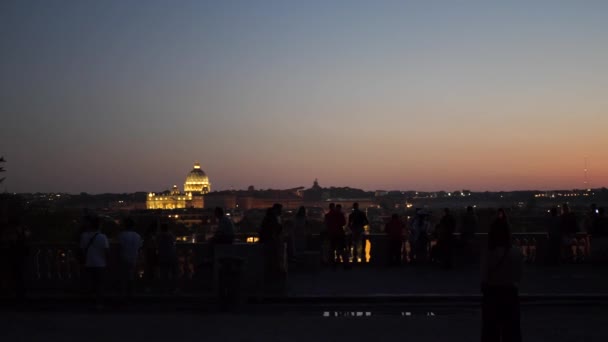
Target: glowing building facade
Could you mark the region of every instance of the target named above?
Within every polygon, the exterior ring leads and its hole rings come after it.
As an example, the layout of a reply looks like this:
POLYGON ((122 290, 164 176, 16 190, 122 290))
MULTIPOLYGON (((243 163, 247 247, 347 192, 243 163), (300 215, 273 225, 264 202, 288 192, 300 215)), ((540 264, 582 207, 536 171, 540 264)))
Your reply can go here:
POLYGON ((200 164, 196 162, 192 170, 187 176, 184 185, 184 193, 205 194, 211 192, 211 185, 208 177, 205 172, 201 169, 200 164))
POLYGON ((162 193, 149 193, 147 197, 146 204, 146 209, 171 209, 194 208, 204 208, 204 200, 203 195, 210 192, 211 186, 209 179, 205 172, 201 169, 200 164, 197 162, 186 178, 184 185, 184 193, 180 192, 175 184, 171 191, 166 191, 162 193))

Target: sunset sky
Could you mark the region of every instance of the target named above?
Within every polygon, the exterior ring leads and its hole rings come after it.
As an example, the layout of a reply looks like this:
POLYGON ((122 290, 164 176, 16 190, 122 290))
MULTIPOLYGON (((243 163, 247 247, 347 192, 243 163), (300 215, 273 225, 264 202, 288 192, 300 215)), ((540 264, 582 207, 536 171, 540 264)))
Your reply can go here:
POLYGON ((316 177, 322 186, 349 186, 367 189, 438 190, 582 189, 584 161, 588 158, 591 187, 608 186, 608 1, 190 1, 0 1, 0 154, 6 158, 6 179, 0 191, 21 192, 121 192, 166 190, 174 183, 181 187, 194 162, 199 161, 211 180, 213 190, 310 186, 316 177))

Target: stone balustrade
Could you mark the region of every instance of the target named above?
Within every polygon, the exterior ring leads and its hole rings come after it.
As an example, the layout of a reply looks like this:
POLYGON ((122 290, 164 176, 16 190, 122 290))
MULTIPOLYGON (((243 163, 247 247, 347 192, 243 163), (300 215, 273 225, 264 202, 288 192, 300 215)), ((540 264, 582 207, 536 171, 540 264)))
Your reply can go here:
MULTIPOLYGON (((218 246, 212 254, 208 243, 177 243, 177 287, 184 291, 196 293, 205 292, 213 293, 217 289, 218 267, 218 259, 225 257, 237 257, 243 260, 241 279, 243 287, 251 294, 259 293, 263 286, 264 265, 261 246, 256 243, 238 242, 232 245, 218 246)), ((26 285, 29 289, 46 290, 50 291, 55 290, 79 292, 81 288, 81 275, 80 250, 76 244, 31 243, 29 247, 29 252, 24 262, 26 285)), ((543 233, 515 233, 512 241, 522 249, 527 263, 543 264, 547 254, 548 244, 547 235, 543 233)), ((371 267, 384 267, 387 263, 387 237, 383 234, 365 235, 366 247, 366 257, 361 261, 371 267)), ((590 260, 593 239, 585 234, 577 234, 572 241, 571 247, 572 262, 585 262, 590 260)), ((106 281, 108 289, 120 289, 118 244, 111 244, 106 275, 106 281)), ((158 268, 152 268, 153 274, 145 275, 146 267, 143 253, 140 253, 137 268, 137 288, 142 291, 147 288, 154 289, 158 287, 159 277, 158 268)), ((313 235, 308 244, 308 251, 304 259, 317 264, 323 261, 323 242, 318 235, 313 235)), ((476 256, 487 239, 487 234, 477 234, 473 248, 476 256)), ((10 264, 11 257, 9 248, 2 248, 2 257, 6 265, 10 264)), ((408 262, 407 252, 410 244, 404 240, 403 251, 403 261, 408 262)), ((300 271, 297 255, 289 259, 296 262, 293 271, 300 271)), ((287 270, 289 253, 285 252, 282 262, 287 270)), ((457 247, 460 240, 457 235, 453 241, 457 241, 456 255, 463 251, 457 247)), ((248 241, 247 236, 242 236, 239 241, 248 241)), ((434 245, 436 241, 431 241, 430 246, 434 245)), ((7 265, 5 272, 11 269, 7 265)))

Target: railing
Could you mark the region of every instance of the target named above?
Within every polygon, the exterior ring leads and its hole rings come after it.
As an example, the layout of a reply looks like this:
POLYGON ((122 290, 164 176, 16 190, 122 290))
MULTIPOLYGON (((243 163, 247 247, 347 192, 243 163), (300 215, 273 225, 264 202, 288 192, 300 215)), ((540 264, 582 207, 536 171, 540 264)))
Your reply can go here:
MULTIPOLYGON (((514 233, 512 237, 513 239, 513 244, 521 249, 524 256, 524 260, 528 263, 544 262, 547 257, 549 247, 547 233, 531 232, 529 233, 514 233)), ((384 234, 371 234, 363 236, 365 249, 364 254, 365 258, 361 258, 360 262, 378 265, 385 265, 388 261, 388 237, 384 234)), ((568 252, 563 256, 564 262, 583 262, 589 260, 591 253, 591 237, 584 233, 579 233, 571 237, 571 243, 565 248, 568 252)), ((487 233, 477 233, 472 244, 466 245, 460 240, 460 234, 456 233, 453 240, 454 247, 453 250, 455 257, 466 255, 473 255, 478 257, 486 244, 487 240, 487 233)), ((410 254, 412 247, 409 240, 403 239, 401 249, 401 259, 403 263, 411 263, 410 254)), ((327 253, 328 249, 327 242, 322 240, 318 234, 313 235, 311 244, 314 250, 319 250, 327 253)), ((431 238, 428 243, 426 256, 429 260, 431 251, 437 243, 437 239, 431 238)), ((353 262, 353 249, 347 251, 348 260, 353 262)), ((327 260, 329 256, 322 255, 321 260, 327 260)))
MULTIPOLYGON (((28 252, 23 261, 25 282, 28 288, 49 290, 58 289, 78 292, 81 287, 81 275, 83 268, 80 261, 80 250, 77 244, 57 244, 33 243, 28 246, 28 252)), ((180 288, 196 291, 204 291, 212 288, 211 279, 209 253, 207 244, 177 243, 177 263, 176 272, 177 276, 174 280, 180 288)), ((136 270, 137 277, 136 284, 139 288, 157 288, 159 280, 159 270, 157 266, 146 267, 145 253, 140 253, 137 263, 136 270), (150 271, 154 274, 146 276, 145 272, 150 271)), ((105 279, 109 288, 119 288, 119 252, 118 245, 111 243, 105 279)), ((2 251, 3 258, 6 262, 7 268, 11 268, 15 257, 10 255, 11 249, 5 248, 2 251)))
MULTIPOLYGON (((213 292, 216 286, 217 274, 217 257, 229 255, 237 255, 246 261, 244 277, 248 279, 246 286, 260 288, 260 278, 263 272, 262 252, 259 244, 253 243, 238 242, 229 247, 224 247, 215 253, 215 260, 211 256, 209 243, 177 243, 177 278, 173 281, 179 289, 189 292, 213 292)), ((27 288, 43 290, 80 291, 82 266, 79 259, 80 251, 76 244, 59 244, 36 243, 29 245, 29 252, 23 261, 24 273, 27 288)), ((546 233, 515 233, 512 241, 522 249, 526 262, 542 264, 546 259, 548 248, 548 241, 546 233)), ((365 236, 365 257, 360 261, 373 267, 384 267, 388 262, 388 237, 383 234, 371 234, 365 236)), ((146 265, 145 253, 140 253, 137 265, 136 287, 141 291, 148 289, 159 289, 161 282, 157 265, 146 265)), ((572 262, 586 262, 591 255, 591 238, 585 234, 576 234, 569 245, 572 262)), ((116 291, 120 289, 118 245, 111 243, 106 278, 107 287, 116 291)), ((327 249, 318 235, 313 235, 308 244, 309 253, 316 254, 318 262, 328 258, 327 249)), ((487 234, 477 234, 469 252, 476 256, 487 241, 487 234)), ((10 272, 10 260, 14 259, 8 248, 0 249, 6 268, 2 273, 10 272)), ((411 248, 408 241, 403 241, 401 257, 404 263, 411 262, 408 253, 411 248)), ((456 243, 455 256, 464 253, 463 247, 456 243)), ((288 260, 296 260, 294 272, 299 268, 297 256, 288 260)), ((3 277, 2 287, 7 287, 7 277, 3 277)), ((429 243, 429 252, 436 242, 432 239, 429 243)), ((243 236, 239 240, 246 241, 248 236, 243 236)), ((457 234, 453 241, 460 240, 457 234)), ((283 258, 288 259, 288 251, 283 258)), ((352 253, 348 256, 352 262, 352 253)))

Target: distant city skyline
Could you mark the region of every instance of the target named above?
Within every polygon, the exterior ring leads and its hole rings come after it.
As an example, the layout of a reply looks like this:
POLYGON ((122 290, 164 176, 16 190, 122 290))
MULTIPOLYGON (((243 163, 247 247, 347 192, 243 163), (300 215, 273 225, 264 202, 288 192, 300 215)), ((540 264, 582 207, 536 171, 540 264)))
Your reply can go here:
POLYGON ((75 1, 45 2, 8 0, 0 2, 0 153, 7 161, 0 191, 23 192, 115 193, 167 189, 182 182, 196 160, 209 176, 213 190, 310 186, 316 177, 323 186, 349 186, 366 189, 435 191, 465 189, 476 191, 574 189, 608 186, 608 1, 515 1, 496 3, 473 1, 298 1, 75 1))
MULTIPOLYGON (((322 188, 341 187, 359 189, 370 192, 379 191, 405 191, 428 192, 430 193, 443 191, 448 192, 462 191, 481 192, 490 191, 488 192, 531 191, 563 191, 593 189, 599 189, 606 186, 593 186, 588 182, 582 181, 581 186, 568 188, 507 188, 479 189, 467 187, 437 188, 412 188, 386 187, 363 187, 356 184, 329 184, 323 183, 319 178, 313 178, 307 183, 287 185, 279 187, 267 186, 259 186, 255 184, 251 184, 239 187, 232 186, 216 188, 212 192, 229 190, 244 191, 252 187, 256 190, 285 190, 299 188, 309 189, 316 181, 322 188), (586 189, 585 185, 591 186, 586 189)), ((39 190, 31 191, 16 191, 10 190, 5 186, 2 191, 25 193, 45 192, 48 193, 65 193, 76 194, 84 192, 92 194, 115 193, 132 193, 136 192, 155 193, 159 193, 165 191, 171 191, 174 186, 181 191, 183 187, 183 182, 189 173, 184 173, 182 179, 175 182, 169 182, 164 185, 154 186, 148 189, 131 190, 127 191, 123 190, 111 191, 69 191, 63 190, 43 191, 39 190)), ((209 184, 214 184, 211 179, 209 184)))

